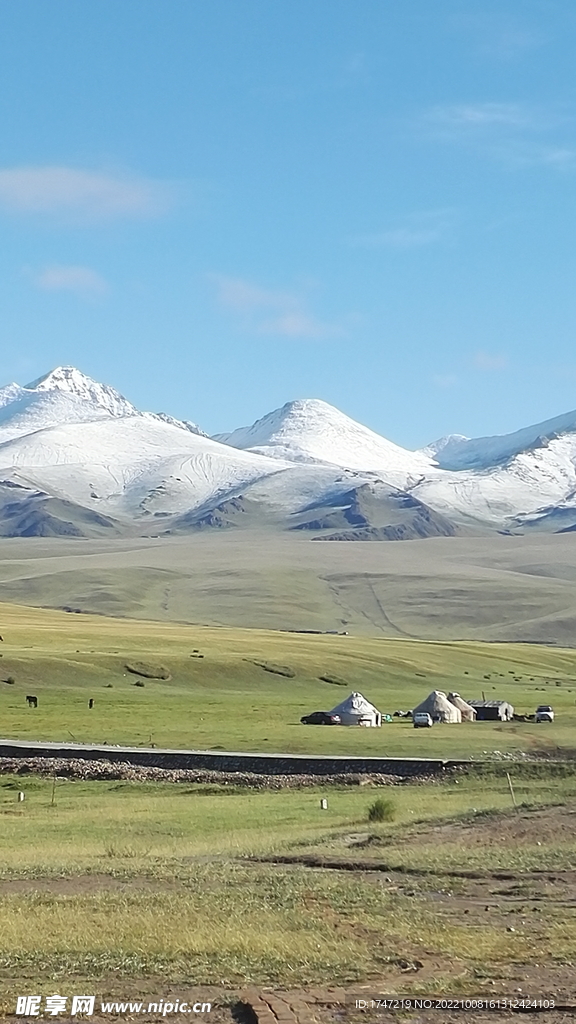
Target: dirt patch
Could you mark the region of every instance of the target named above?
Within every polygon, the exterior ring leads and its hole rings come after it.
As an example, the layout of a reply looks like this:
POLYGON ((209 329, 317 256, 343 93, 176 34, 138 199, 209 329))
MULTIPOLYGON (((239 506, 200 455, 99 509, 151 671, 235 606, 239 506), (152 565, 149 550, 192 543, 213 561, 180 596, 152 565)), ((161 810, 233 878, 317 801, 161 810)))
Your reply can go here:
POLYGON ((155 879, 141 876, 124 878, 104 873, 95 873, 68 877, 7 879, 0 880, 0 895, 29 895, 38 893, 59 896, 91 895, 106 892, 125 894, 129 893, 185 891, 185 886, 176 880, 155 879))
POLYGON ((437 841, 443 844, 452 842, 463 843, 469 848, 476 847, 491 847, 518 843, 527 844, 540 841, 545 835, 547 844, 573 840, 576 829, 576 811, 563 806, 561 807, 544 808, 540 810, 520 811, 516 814, 496 813, 477 814, 469 820, 444 823, 425 827, 421 826, 413 830, 418 835, 419 841, 437 841))

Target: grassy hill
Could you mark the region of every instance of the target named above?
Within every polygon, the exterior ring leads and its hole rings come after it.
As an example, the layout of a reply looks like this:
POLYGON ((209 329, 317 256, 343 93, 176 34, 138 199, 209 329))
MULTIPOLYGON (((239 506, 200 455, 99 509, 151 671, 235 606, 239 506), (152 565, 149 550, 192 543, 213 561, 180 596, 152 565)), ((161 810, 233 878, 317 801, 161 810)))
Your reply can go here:
POLYGON ((369 755, 458 757, 501 751, 551 752, 572 746, 576 719, 576 651, 525 644, 427 641, 302 634, 107 618, 0 604, 0 733, 5 738, 145 745, 180 748, 369 755), (298 720, 306 712, 332 708, 352 690, 360 690, 385 713, 412 708, 433 689, 456 690, 466 697, 504 698, 513 703, 518 711, 531 713, 540 702, 551 702, 558 715, 554 725, 479 723, 414 730, 409 721, 396 720, 378 730, 302 726, 298 720), (28 708, 25 698, 30 692, 38 697, 38 709, 28 708))

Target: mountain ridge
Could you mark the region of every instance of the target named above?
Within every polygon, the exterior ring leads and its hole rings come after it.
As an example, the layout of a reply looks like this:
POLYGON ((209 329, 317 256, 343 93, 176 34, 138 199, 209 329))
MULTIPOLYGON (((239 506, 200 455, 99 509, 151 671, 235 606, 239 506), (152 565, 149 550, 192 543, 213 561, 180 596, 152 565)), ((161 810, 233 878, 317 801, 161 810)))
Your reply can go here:
POLYGON ((84 535, 96 513, 100 529, 156 534, 198 528, 238 529, 259 518, 287 530, 309 508, 328 507, 318 518, 317 539, 408 539, 413 536, 451 535, 460 530, 571 530, 576 523, 576 411, 506 434, 474 439, 453 433, 417 451, 407 450, 355 421, 321 399, 296 399, 260 418, 251 425, 209 437, 193 421, 176 419, 167 413, 141 412, 111 385, 101 384, 71 366, 60 366, 24 386, 13 383, 0 389, 0 482, 25 488, 24 504, 34 502, 34 515, 27 516, 25 507, 10 508, 8 490, 0 500, 0 534, 22 522, 59 532, 53 516, 76 509, 78 535, 84 535), (351 511, 360 496, 367 515, 355 526, 351 511))

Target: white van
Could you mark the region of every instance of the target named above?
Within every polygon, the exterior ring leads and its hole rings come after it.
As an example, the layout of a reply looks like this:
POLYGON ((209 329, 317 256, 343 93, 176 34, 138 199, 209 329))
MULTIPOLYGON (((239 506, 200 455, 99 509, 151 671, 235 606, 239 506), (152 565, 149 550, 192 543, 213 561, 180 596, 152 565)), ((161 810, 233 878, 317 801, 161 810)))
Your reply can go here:
POLYGON ((413 715, 413 728, 432 727, 433 723, 433 719, 429 713, 417 713, 413 715))

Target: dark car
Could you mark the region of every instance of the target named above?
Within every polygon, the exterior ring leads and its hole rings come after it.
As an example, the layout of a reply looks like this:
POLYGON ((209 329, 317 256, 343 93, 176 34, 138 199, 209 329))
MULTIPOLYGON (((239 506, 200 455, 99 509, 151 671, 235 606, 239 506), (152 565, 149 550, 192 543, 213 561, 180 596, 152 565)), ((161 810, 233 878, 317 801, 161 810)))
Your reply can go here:
POLYGON ((318 711, 302 717, 300 721, 302 724, 325 725, 341 725, 341 720, 340 716, 321 711, 318 711))

